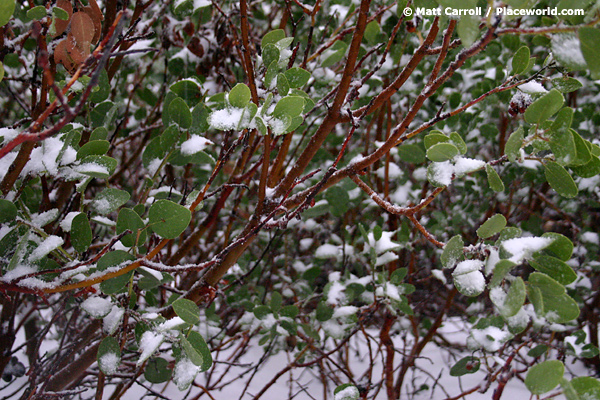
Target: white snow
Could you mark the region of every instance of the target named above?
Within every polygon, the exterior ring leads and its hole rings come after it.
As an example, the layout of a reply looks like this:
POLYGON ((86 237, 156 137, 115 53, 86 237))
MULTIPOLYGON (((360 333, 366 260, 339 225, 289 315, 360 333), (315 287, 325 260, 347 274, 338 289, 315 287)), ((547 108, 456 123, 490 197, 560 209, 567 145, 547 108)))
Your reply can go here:
POLYGON ((114 304, 109 314, 104 317, 103 322, 103 329, 106 334, 111 335, 115 332, 121 322, 124 315, 124 309, 121 308, 115 305, 114 304))
POLYGON ((485 166, 485 162, 480 160, 473 159, 461 157, 455 158, 454 173, 459 177, 471 172, 477 171, 485 166))
POLYGON ((331 244, 324 244, 320 246, 319 246, 315 252, 314 256, 319 259, 334 258, 338 256, 340 250, 339 247, 331 244))
POLYGON ((338 318, 345 317, 356 314, 358 310, 358 308, 354 306, 343 306, 335 309, 332 318, 338 318))
POLYGON ((578 38, 575 34, 561 34, 552 36, 551 43, 552 54, 555 59, 563 65, 571 68, 582 69, 586 69, 586 63, 580 48, 580 42, 578 38))
POLYGON ((525 259, 529 259, 532 255, 532 254, 545 248, 553 242, 553 238, 531 237, 524 237, 520 238, 516 238, 507 240, 502 242, 502 247, 513 255, 508 259, 518 264, 525 259))
POLYGON ((26 165, 21 172, 21 176, 25 176, 29 174, 40 174, 47 173, 51 175, 57 175, 59 164, 57 161, 58 156, 64 144, 61 140, 55 137, 50 137, 43 141, 40 146, 33 149, 31 153, 30 158, 26 165))
POLYGON ((181 153, 184 155, 189 155, 197 153, 205 149, 209 145, 213 144, 213 142, 199 135, 191 135, 190 139, 189 139, 182 143, 181 148, 181 153))
POLYGON ((111 375, 117 372, 118 367, 120 363, 120 357, 115 353, 110 352, 100 356, 99 363, 102 367, 103 372, 108 375, 111 375))
POLYGON ((534 81, 530 81, 519 86, 518 87, 520 90, 526 93, 532 94, 539 93, 544 93, 548 91, 538 82, 534 81))
POLYGON ((341 390, 334 395, 334 400, 354 400, 359 399, 360 395, 358 389, 354 386, 349 386, 341 390))
POLYGON ((151 356, 152 356, 157 349, 158 349, 165 339, 164 335, 156 333, 152 331, 145 331, 140 340, 139 347, 141 354, 139 359, 136 365, 140 365, 151 356))
POLYGON ((598 233, 592 232, 585 232, 581 234, 581 241, 592 244, 600 245, 600 241, 598 233))
POLYGON ((433 175, 433 180, 438 183, 446 186, 450 185, 452 181, 453 169, 452 164, 448 161, 443 162, 435 162, 431 164, 431 168, 433 175))
POLYGON ((346 301, 346 296, 344 292, 345 287, 339 282, 335 281, 332 282, 329 290, 327 294, 327 303, 331 305, 342 304, 346 301))
POLYGON ((73 219, 79 214, 81 214, 78 212, 69 212, 63 219, 60 223, 60 225, 61 229, 65 232, 70 232, 73 219))
MULTIPOLYGON (((376 241, 375 240, 373 232, 368 233, 368 246, 375 248, 377 254, 381 254, 390 251, 400 249, 401 245, 392 241, 392 237, 396 233, 394 232, 383 231, 380 239, 376 241)), ((367 251, 367 248, 364 249, 367 251)))
POLYGON ((180 390, 185 390, 194 379, 199 371, 200 367, 195 365, 189 359, 185 358, 178 361, 175 366, 173 373, 173 379, 176 384, 180 390))
POLYGON ((456 286, 460 288, 462 293, 468 296, 474 296, 480 294, 485 288, 485 279, 483 275, 480 271, 483 266, 483 262, 479 260, 465 260, 458 264, 453 272, 453 276, 456 286))
POLYGON ((63 244, 64 240, 59 236, 51 235, 46 238, 31 254, 28 259, 32 262, 39 260, 63 244))
POLYGON ((224 130, 235 130, 238 126, 244 109, 231 107, 220 110, 215 111, 211 113, 208 119, 209 124, 215 129, 224 130))
POLYGON ((492 352, 499 350, 503 343, 510 339, 511 335, 508 331, 504 331, 494 326, 491 326, 484 329, 475 329, 470 333, 475 342, 487 351, 492 352))
POLYGON ((86 299, 81 305, 82 309, 92 316, 94 318, 103 318, 111 312, 113 305, 110 299, 96 296, 93 296, 86 299))

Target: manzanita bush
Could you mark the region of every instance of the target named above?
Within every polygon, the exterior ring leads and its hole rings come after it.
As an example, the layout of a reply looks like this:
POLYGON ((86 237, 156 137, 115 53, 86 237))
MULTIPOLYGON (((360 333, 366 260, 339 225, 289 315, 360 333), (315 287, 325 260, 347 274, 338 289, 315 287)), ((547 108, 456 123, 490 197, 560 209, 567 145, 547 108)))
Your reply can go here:
POLYGON ((0 364, 3 398, 130 398, 132 391, 160 398, 230 398, 227 389, 235 386, 244 398, 260 398, 276 385, 286 385, 290 398, 461 398, 478 391, 498 400, 511 380, 522 380, 533 396, 565 396, 568 400, 600 398, 598 345, 600 188, 599 90, 600 68, 600 5, 590 0, 438 0, 140 1, 0 0, 0 269, 0 364), (450 362, 441 372, 457 384, 439 389, 438 379, 417 364, 426 345, 437 346, 450 362), (268 358, 285 352, 287 359, 265 382, 252 382, 268 358), (308 373, 323 386, 316 391, 293 378, 308 373), (444 325, 461 326, 463 341, 449 340, 444 325), (464 375, 477 373, 481 380, 470 387, 458 385, 464 375), (263 355, 248 363, 243 354, 251 350, 263 355), (472 12, 448 16, 447 7, 472 12))

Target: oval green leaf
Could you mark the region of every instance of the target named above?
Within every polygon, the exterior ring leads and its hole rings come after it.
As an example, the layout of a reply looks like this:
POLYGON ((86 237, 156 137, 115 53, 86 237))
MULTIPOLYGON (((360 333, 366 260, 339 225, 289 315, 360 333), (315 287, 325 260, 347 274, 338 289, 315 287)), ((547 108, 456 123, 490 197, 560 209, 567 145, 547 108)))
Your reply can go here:
POLYGON ((510 135, 505 145, 504 151, 508 158, 510 162, 515 162, 519 158, 520 154, 520 150, 523 144, 524 134, 523 129, 524 128, 520 127, 510 135))
POLYGON ((504 184, 502 180, 498 174, 492 166, 488 164, 486 164, 485 168, 489 185, 492 190, 496 192, 503 192, 505 188, 504 184))
POLYGON ((511 65, 512 75, 517 75, 523 73, 527 68, 529 64, 530 54, 530 49, 526 46, 521 46, 516 52, 511 61, 511 65))
POLYGON ((552 232, 547 232, 541 236, 545 238, 548 237, 553 239, 551 244, 544 248, 543 252, 554 256, 563 261, 568 261, 571 257, 573 252, 574 246, 570 239, 563 235, 558 233, 552 232))
POLYGON ((414 144, 403 144, 397 148, 399 157, 402 161, 413 164, 420 164, 426 161, 426 157, 425 153, 422 148, 418 145, 414 144))
POLYGON ((200 319, 200 314, 199 307, 193 301, 182 298, 178 298, 172 305, 175 312, 181 319, 188 323, 192 325, 199 323, 200 319))
POLYGON ((564 102, 564 98, 558 90, 552 89, 532 103, 527 109, 524 114, 525 120, 531 124, 540 124, 556 113, 562 106, 564 102))
POLYGON ((525 301, 526 297, 526 289, 524 281, 521 277, 517 277, 512 283, 504 301, 504 303, 500 311, 503 317, 508 318, 513 316, 517 314, 523 305, 525 301))
POLYGON ((530 368, 525 379, 525 385, 533 395, 541 395, 555 388, 559 383, 564 374, 564 365, 561 361, 555 360, 549 360, 541 363, 530 368))
POLYGON ((116 229, 116 233, 119 234, 127 230, 131 230, 133 232, 124 236, 121 239, 122 244, 127 247, 132 247, 136 245, 141 245, 145 242, 146 238, 145 224, 141 218, 133 209, 124 208, 120 210, 117 218, 116 229), (138 229, 139 231, 139 239, 138 236, 138 229))
POLYGON ((299 116, 302 112, 304 107, 304 99, 299 96, 288 96, 284 97, 277 103, 273 112, 273 116, 276 118, 280 118, 286 115, 292 118, 299 116))
POLYGON ((121 360, 121 352, 119 344, 117 340, 113 336, 108 336, 101 342, 98 348, 97 357, 98 366, 102 372, 106 375, 111 375, 116 373, 121 360))
POLYGON ((285 32, 283 29, 277 29, 267 33, 263 38, 261 42, 261 47, 264 47, 263 48, 268 44, 274 44, 278 42, 280 40, 286 37, 285 32))
POLYGON ((570 174, 566 170, 566 169, 557 163, 549 160, 544 166, 546 178, 551 187, 560 195, 564 197, 571 198, 575 197, 578 193, 578 188, 570 174))
POLYGON ((90 155, 103 155, 107 153, 111 144, 105 140, 93 140, 83 145, 77 152, 77 159, 83 159, 90 155))
POLYGON ((248 104, 251 98, 251 93, 249 87, 243 83, 239 83, 230 90, 228 99, 231 106, 238 108, 245 108, 248 104))
POLYGON ((168 368, 168 361, 159 357, 149 359, 144 372, 144 376, 146 380, 152 383, 162 383, 167 381, 171 378, 172 370, 168 368))
POLYGON ((447 242, 443 249, 440 259, 441 263, 444 268, 449 268, 453 266, 458 261, 463 258, 463 251, 464 243, 461 235, 455 235, 447 242))
POLYGON ((479 370, 480 366, 480 360, 477 358, 472 356, 468 356, 463 358, 451 367, 450 371, 450 375, 456 377, 475 373, 479 370))
POLYGON ((107 188, 97 195, 93 202, 93 209, 98 213, 104 215, 108 214, 116 210, 127 202, 130 198, 130 194, 126 191, 118 189, 112 188, 107 188))
POLYGON ((78 253, 82 253, 88 249, 91 244, 93 239, 93 235, 88 218, 85 213, 80 213, 73 218, 71 226, 71 243, 73 247, 78 253))
POLYGON ((507 222, 505 217, 501 214, 496 214, 487 220, 478 228, 476 232, 478 236, 483 239, 489 238, 489 237, 493 236, 501 231, 505 227, 507 222))
POLYGON ((184 100, 179 97, 177 97, 169 103, 168 110, 168 114, 170 119, 183 129, 187 129, 191 126, 192 118, 190 109, 184 100))
POLYGON ((577 277, 577 275, 569 265, 557 258, 550 256, 540 255, 533 258, 535 259, 529 261, 530 265, 537 270, 546 274, 554 279, 561 284, 568 285, 575 281, 577 277))
POLYGON ((14 13, 16 2, 15 0, 0 0, 0 27, 6 25, 14 13))
POLYGON ((580 48, 587 65, 591 73, 593 79, 600 79, 600 54, 597 49, 600 48, 600 29, 589 27, 583 27, 578 30, 578 32, 580 43, 580 48))
POLYGON ((307 83, 311 76, 309 72, 303 69, 298 67, 294 67, 284 72, 286 78, 289 84, 290 88, 301 88, 307 83))
POLYGON ((169 239, 174 239, 184 232, 191 220, 191 211, 185 207, 168 200, 158 200, 150 207, 149 214, 149 221, 153 231, 162 238, 169 239))
POLYGON ((458 148, 454 145, 450 143, 438 143, 430 147, 429 147, 426 153, 427 157, 432 161, 437 162, 442 162, 447 161, 453 158, 459 154, 458 148))
POLYGON ((449 137, 436 130, 437 131, 433 131, 424 137, 424 143, 425 149, 429 149, 432 146, 438 143, 446 143, 450 141, 449 137))
POLYGON ((41 5, 32 8, 28 10, 26 14, 27 18, 31 19, 32 20, 39 20, 47 16, 47 11, 45 7, 41 5))
POLYGON ((0 223, 5 223, 13 221, 17 215, 17 208, 13 202, 4 199, 0 199, 0 223))

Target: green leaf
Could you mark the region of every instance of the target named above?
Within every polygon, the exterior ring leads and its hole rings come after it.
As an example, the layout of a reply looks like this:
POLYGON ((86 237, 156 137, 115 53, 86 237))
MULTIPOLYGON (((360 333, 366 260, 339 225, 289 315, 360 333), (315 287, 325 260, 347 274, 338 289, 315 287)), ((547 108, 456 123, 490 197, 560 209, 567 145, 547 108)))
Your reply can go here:
POLYGON ((176 123, 180 128, 184 129, 188 129, 191 125, 192 121, 192 117, 190 109, 184 100, 179 97, 177 97, 169 103, 168 112, 170 120, 176 123))
POLYGON ((479 370, 480 366, 480 360, 477 358, 472 356, 468 356, 463 358, 453 365, 450 370, 450 375, 456 377, 462 376, 475 373, 479 370))
POLYGON ((281 308, 282 303, 283 299, 281 294, 280 293, 275 291, 271 295, 271 299, 269 305, 269 306, 273 313, 279 312, 281 308))
POLYGON ((90 138, 90 142, 95 141, 106 140, 108 136, 108 130, 104 127, 99 127, 95 129, 91 132, 90 138))
POLYGON ((430 133, 424 137, 424 143, 425 149, 428 149, 434 145, 438 143, 446 143, 450 141, 450 138, 439 131, 435 130, 430 133))
POLYGON ((490 287, 495 287, 501 284, 507 274, 511 269, 517 265, 513 261, 503 259, 499 261, 495 266, 493 272, 492 278, 489 284, 490 287))
POLYGON ((17 216, 17 208, 13 202, 4 199, 0 199, 0 223, 5 223, 13 221, 17 216))
POLYGON ((100 287, 101 291, 105 294, 115 294, 121 292, 126 286, 130 281, 133 274, 133 270, 127 273, 105 281, 101 282, 100 287))
POLYGON ((53 7, 52 12, 54 16, 58 19, 65 21, 69 20, 69 16, 68 12, 63 9, 59 7, 53 7))
POLYGON ((573 387, 580 396, 584 399, 600 399, 600 381, 593 377, 582 376, 571 379, 571 383, 573 387))
POLYGON ((276 118, 280 118, 286 115, 292 118, 299 116, 302 113, 304 105, 304 99, 299 96, 288 96, 284 97, 277 103, 273 112, 273 116, 276 118))
POLYGON ((501 231, 505 227, 507 222, 505 217, 501 214, 496 214, 487 220, 478 228, 476 232, 478 236, 483 239, 489 238, 489 237, 493 236, 501 231))
POLYGON ((277 89, 280 96, 285 96, 289 93, 290 86, 285 75, 281 73, 277 75, 277 89))
POLYGON ((453 266, 458 261, 463 258, 463 253, 464 243, 461 235, 455 235, 446 243, 441 254, 440 259, 441 263, 444 268, 449 268, 453 266))
POLYGON ((360 393, 358 389, 353 385, 349 383, 344 384, 340 385, 334 390, 334 396, 335 400, 360 400, 360 393))
POLYGON ((485 166, 489 187, 496 192, 503 192, 505 188, 504 184, 502 180, 498 174, 492 166, 488 164, 485 166))
POLYGON ((533 358, 535 358, 539 357, 548 351, 548 346, 543 344, 536 346, 530 350, 527 354, 527 355, 533 358))
POLYGON ((245 108, 250 101, 251 97, 251 93, 249 87, 243 83, 239 83, 230 90, 228 99, 231 106, 238 108, 245 108))
POLYGON ((187 338, 188 342, 196 353, 199 354, 202 359, 202 362, 196 365, 200 366, 200 372, 207 371, 211 367, 213 362, 212 357, 210 350, 203 337, 199 333, 195 331, 191 331, 187 338))
POLYGON ((572 129, 569 129, 572 135, 574 140, 576 151, 576 155, 575 159, 571 162, 570 166, 581 166, 585 165, 592 160, 592 155, 589 147, 587 143, 589 143, 582 138, 579 134, 572 129))
POLYGON ((184 232, 191 220, 191 211, 185 207, 168 200, 157 200, 150 208, 148 218, 153 231, 162 238, 169 239, 174 239, 184 232))
POLYGON ((600 174, 600 159, 596 156, 591 156, 590 161, 584 165, 576 167, 572 167, 573 172, 579 176, 583 178, 590 178, 600 174))
POLYGON ((77 160, 83 159, 90 155, 103 155, 107 153, 110 147, 110 143, 105 140, 94 140, 88 142, 81 147, 77 152, 77 160))
POLYGON ((575 197, 578 193, 578 188, 570 174, 562 166, 555 162, 549 161, 544 164, 544 166, 546 179, 552 188, 560 195, 564 197, 571 198, 575 197))
POLYGON ((565 287, 547 275, 543 273, 538 272, 534 272, 529 276, 528 280, 529 284, 534 286, 538 288, 544 296, 553 296, 557 297, 565 294, 565 287))
POLYGON ((563 77, 552 79, 551 82, 554 87, 562 93, 569 93, 577 90, 582 87, 582 83, 578 80, 574 78, 566 76, 563 77))
POLYGON ((381 30, 379 23, 375 20, 369 22, 365 28, 364 32, 363 37, 369 44, 373 45, 377 43, 377 37, 381 30))
POLYGON ((46 17, 47 13, 46 7, 41 5, 32 8, 28 10, 26 14, 27 18, 31 19, 32 20, 39 20, 45 17, 46 17))
POLYGON ((172 305, 175 312, 181 319, 188 323, 192 325, 197 325, 200 321, 200 314, 199 307, 193 301, 186 299, 182 298, 178 298, 172 305))
POLYGON ((523 144, 524 134, 523 129, 524 128, 520 127, 510 135, 505 145, 504 151, 508 158, 510 162, 515 162, 519 158, 520 154, 520 150, 523 144))
POLYGON ((580 48, 584 58, 591 73, 593 79, 600 79, 600 54, 597 49, 600 48, 600 29, 589 27, 583 27, 578 30, 578 32, 580 43, 580 48))
POLYGON ((322 56, 322 60, 320 66, 324 68, 328 68, 341 61, 344 57, 348 46, 344 41, 338 40, 331 47, 331 48, 325 51, 322 56))
POLYGON ((14 13, 16 2, 15 0, 0 0, 0 27, 6 25, 14 13))
POLYGON ((530 49, 526 46, 521 46, 516 52, 511 61, 511 65, 512 75, 517 75, 523 73, 527 68, 529 64, 530 56, 530 49))
POLYGON ((562 128, 564 129, 553 130, 549 143, 550 148, 554 154, 557 163, 563 165, 569 165, 575 160, 577 156, 575 144, 573 136, 568 128, 562 128))
POLYGON ((475 41, 478 37, 479 33, 479 24, 481 18, 477 16, 463 15, 460 19, 457 27, 457 31, 458 35, 461 40, 461 44, 465 47, 470 47, 475 41))
POLYGON ((456 146, 460 153, 461 154, 465 154, 467 151, 467 146, 466 144, 460 135, 456 132, 451 132, 449 136, 450 141, 456 146))
POLYGON ((448 143, 438 143, 430 147, 429 147, 426 153, 427 157, 432 161, 437 162, 442 162, 447 161, 453 158, 459 154, 459 150, 455 145, 448 143))
POLYGON ((202 96, 202 92, 197 82, 194 81, 194 79, 187 79, 176 82, 171 85, 169 89, 179 97, 189 102, 188 104, 194 105, 202 96))
POLYGON ((547 238, 552 238, 553 240, 550 245, 544 248, 543 252, 548 253, 554 256, 563 261, 568 261, 571 257, 573 252, 574 246, 570 239, 563 235, 558 233, 552 232, 547 232, 542 235, 542 237, 547 238))
POLYGON ((157 384, 165 382, 171 379, 172 370, 168 368, 169 362, 161 357, 156 357, 149 360, 145 368, 144 377, 148 382, 157 384))
POLYGON ((293 305, 289 305, 281 308, 280 313, 282 317, 292 318, 292 319, 296 317, 299 313, 299 309, 297 306, 293 305))
POLYGON ((0 83, 3 80, 5 73, 4 65, 0 60, 0 83))
POLYGON ((555 388, 559 383, 564 374, 564 365, 561 361, 555 360, 549 360, 541 363, 530 368, 525 379, 525 385, 533 395, 541 395, 555 388))
POLYGON ((202 356, 194 347, 187 338, 181 336, 181 344, 185 353, 187 357, 193 364, 197 366, 201 366, 204 361, 202 356))
POLYGON ((537 270, 548 275, 561 284, 568 285, 575 281, 577 277, 577 275, 569 265, 557 258, 544 255, 539 255, 533 258, 535 259, 529 261, 530 265, 537 270))
POLYGON ((329 320, 332 318, 334 310, 329 306, 327 304, 325 301, 322 301, 318 303, 316 310, 316 319, 321 322, 324 322, 329 320))
POLYGON ((111 176, 115 169, 117 165, 117 160, 111 157, 100 155, 91 155, 85 157, 81 162, 81 164, 75 169, 80 173, 92 177, 101 179, 105 179, 111 176))
POLYGON ((85 213, 80 213, 73 218, 71 226, 71 243, 73 247, 78 253, 82 253, 88 249, 91 244, 93 240, 93 235, 88 218, 85 213))
POLYGON ((290 88, 299 88, 303 87, 307 83, 311 76, 309 72, 303 69, 298 67, 294 67, 284 72, 286 78, 289 84, 290 88))
POLYGON ((261 47, 263 48, 268 44, 274 44, 278 42, 280 40, 286 37, 285 32, 283 29, 277 29, 267 33, 263 38, 261 42, 261 47))
MULTIPOLYGON (((277 68, 280 57, 280 50, 273 44, 269 44, 263 48, 262 53, 262 57, 263 63, 269 70, 272 66, 275 71, 277 68)), ((268 86, 270 82, 270 78, 268 81, 265 75, 266 86, 268 86)))
POLYGON ((397 148, 398 156, 402 161, 413 164, 420 164, 426 161, 426 157, 425 153, 422 148, 418 145, 414 144, 403 144, 397 148))
POLYGON ((260 320, 261 320, 271 313, 271 309, 267 306, 263 305, 262 305, 255 307, 253 310, 254 315, 260 320))
POLYGON ((325 192, 325 197, 330 207, 330 210, 334 216, 340 217, 344 215, 348 210, 350 199, 347 191, 338 186, 333 186, 325 192))
POLYGON ((97 357, 98 365, 100 369, 103 373, 107 375, 111 375, 116 373, 121 360, 121 352, 120 347, 118 342, 113 336, 108 336, 103 339, 98 348, 97 357))
POLYGON ((524 281, 521 277, 517 277, 512 283, 504 301, 504 303, 500 311, 503 317, 508 318, 513 316, 517 314, 523 305, 525 301, 526 297, 526 289, 524 281))
POLYGON ((105 255, 101 257, 97 264, 97 270, 102 271, 108 269, 108 268, 118 266, 129 261, 135 260, 134 256, 122 250, 115 250, 105 254, 105 255))
POLYGON ((130 194, 126 191, 109 187, 98 194, 95 198, 93 202, 93 209, 100 214, 105 215, 110 213, 116 210, 127 202, 130 198, 130 194))
POLYGON ((564 102, 564 99, 561 93, 557 89, 552 89, 532 103, 527 109, 524 114, 525 120, 531 124, 540 124, 556 113, 562 106, 564 102))
POLYGON ((145 224, 139 215, 134 210, 126 208, 122 208, 119 213, 116 224, 116 233, 119 234, 127 230, 131 230, 133 232, 124 236, 121 239, 122 244, 127 247, 132 247, 136 245, 141 245, 145 243, 147 235, 145 229, 145 224), (139 231, 139 239, 138 236, 138 229, 139 231))

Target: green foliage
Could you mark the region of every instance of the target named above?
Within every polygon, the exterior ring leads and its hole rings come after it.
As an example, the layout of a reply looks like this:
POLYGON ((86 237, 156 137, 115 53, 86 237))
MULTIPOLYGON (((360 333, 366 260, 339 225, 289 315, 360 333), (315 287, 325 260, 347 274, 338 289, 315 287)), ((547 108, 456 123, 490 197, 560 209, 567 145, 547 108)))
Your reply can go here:
POLYGON ((539 395, 546 393, 558 386, 564 373, 564 364, 557 360, 549 360, 541 363, 530 368, 525 379, 525 384, 532 394, 539 395))

